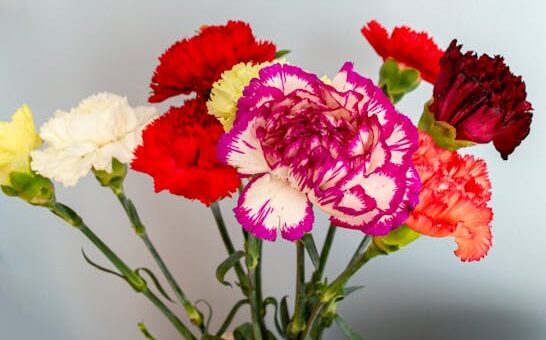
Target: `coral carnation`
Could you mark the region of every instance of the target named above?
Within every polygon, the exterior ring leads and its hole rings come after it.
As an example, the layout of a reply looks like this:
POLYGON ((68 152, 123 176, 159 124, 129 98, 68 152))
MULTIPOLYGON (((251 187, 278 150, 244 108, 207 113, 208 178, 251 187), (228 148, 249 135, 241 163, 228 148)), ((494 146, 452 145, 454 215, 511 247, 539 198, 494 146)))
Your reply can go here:
POLYGON ((456 139, 480 143, 492 142, 505 160, 529 133, 532 116, 531 112, 532 106, 526 99, 525 85, 520 76, 515 76, 506 65, 501 56, 491 57, 485 54, 478 57, 475 52, 469 51, 463 54, 456 40, 453 40, 441 61, 441 70, 434 88, 432 104, 428 108, 436 120, 445 122, 454 127, 456 131, 456 139))
POLYGON ((437 237, 453 236, 459 248, 454 253, 464 261, 478 261, 486 255, 491 245, 491 229, 490 225, 493 215, 488 203, 491 197, 491 184, 488 177, 486 163, 470 155, 461 156, 455 151, 450 151, 439 148, 428 134, 420 132, 419 141, 419 148, 413 158, 422 183, 419 203, 406 222, 409 227, 422 234, 437 237))
POLYGON ((417 32, 406 26, 395 27, 390 36, 385 28, 375 20, 369 22, 361 30, 362 33, 375 50, 384 59, 392 58, 402 65, 416 69, 420 72, 422 78, 429 83, 435 83, 440 68, 439 62, 443 52, 436 44, 428 34, 424 32, 417 32))
POLYGON ((235 211, 236 217, 244 228, 260 238, 274 240, 279 231, 286 240, 297 240, 312 229, 313 218, 312 203, 331 215, 332 222, 339 226, 355 229, 374 235, 383 235, 404 222, 417 202, 419 187, 419 180, 412 162, 412 155, 418 145, 416 129, 408 118, 398 113, 379 88, 370 80, 354 72, 351 63, 346 63, 329 86, 317 77, 297 67, 285 64, 274 64, 260 70, 259 77, 250 81, 238 103, 238 110, 233 128, 221 138, 218 150, 221 160, 236 167, 241 174, 253 177, 242 193, 235 211))
POLYGON ((174 194, 183 196, 190 199, 198 199, 207 206, 221 198, 228 196, 238 188, 240 183, 236 170, 219 162, 216 157, 216 146, 219 137, 223 132, 221 124, 212 116, 207 114, 205 103, 197 98, 185 102, 182 107, 172 107, 162 116, 151 123, 143 132, 143 144, 136 149, 132 168, 138 171, 145 172, 154 178, 156 192, 167 190, 174 194))
POLYGON ((170 97, 182 94, 189 94, 195 91, 198 96, 207 96, 214 82, 219 79, 222 73, 240 62, 253 62, 257 63, 274 60, 276 48, 271 42, 256 40, 249 25, 239 21, 229 21, 224 25, 202 27, 199 33, 193 37, 184 39, 172 45, 160 58, 160 62, 155 71, 151 83, 152 93, 149 99, 150 102, 160 102, 170 97))

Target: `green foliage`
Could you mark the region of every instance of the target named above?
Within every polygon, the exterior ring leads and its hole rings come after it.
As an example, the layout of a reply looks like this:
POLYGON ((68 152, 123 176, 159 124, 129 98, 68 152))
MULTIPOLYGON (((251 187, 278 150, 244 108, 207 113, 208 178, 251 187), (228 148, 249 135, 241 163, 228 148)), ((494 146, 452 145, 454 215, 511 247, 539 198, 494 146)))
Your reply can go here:
POLYGON ((405 67, 401 67, 393 58, 388 58, 381 67, 380 72, 379 86, 393 103, 397 103, 403 96, 416 88, 420 83, 420 75, 419 71, 413 68, 405 67))
POLYGON ((236 251, 236 252, 232 254, 222 262, 219 264, 216 270, 216 277, 219 282, 226 286, 232 286, 230 282, 225 281, 225 276, 229 270, 235 266, 238 261, 246 255, 245 252, 241 251, 236 251))

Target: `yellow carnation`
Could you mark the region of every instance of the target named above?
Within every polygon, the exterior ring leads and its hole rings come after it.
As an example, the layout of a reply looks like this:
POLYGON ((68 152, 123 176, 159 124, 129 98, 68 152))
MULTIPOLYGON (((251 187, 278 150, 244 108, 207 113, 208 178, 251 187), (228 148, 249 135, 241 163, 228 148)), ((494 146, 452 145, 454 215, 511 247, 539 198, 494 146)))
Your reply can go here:
POLYGON ((41 140, 36 131, 31 110, 24 104, 13 114, 11 122, 0 122, 0 184, 3 185, 9 184, 9 175, 13 172, 31 172, 30 165, 30 152, 41 144, 41 140))
POLYGON ((259 70, 270 63, 265 63, 254 65, 251 63, 238 63, 233 68, 222 73, 221 79, 214 83, 207 106, 209 114, 215 115, 222 124, 226 132, 232 128, 236 113, 238 99, 242 96, 244 88, 249 84, 251 79, 258 77, 259 70))

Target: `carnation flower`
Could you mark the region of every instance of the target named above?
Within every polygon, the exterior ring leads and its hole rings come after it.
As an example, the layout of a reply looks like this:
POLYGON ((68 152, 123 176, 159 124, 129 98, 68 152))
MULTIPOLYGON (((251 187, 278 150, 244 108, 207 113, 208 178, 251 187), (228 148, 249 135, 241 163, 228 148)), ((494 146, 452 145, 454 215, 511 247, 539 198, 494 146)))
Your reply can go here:
POLYGON ((209 205, 219 199, 228 196, 239 188, 240 182, 236 169, 219 162, 216 157, 216 147, 218 139, 223 132, 221 124, 212 116, 207 114, 206 105, 201 99, 192 99, 185 102, 182 107, 172 107, 163 115, 150 124, 143 132, 143 144, 136 149, 132 169, 146 173, 153 177, 156 193, 166 189, 173 194, 183 196, 190 199, 199 199, 204 205, 209 205))
POLYGON ((489 179, 485 162, 470 155, 461 156, 455 151, 449 151, 436 146, 430 135, 421 132, 419 136, 419 148, 413 158, 423 186, 419 195, 419 203, 406 222, 409 227, 422 234, 437 237, 453 236, 459 248, 454 252, 462 261, 478 261, 486 255, 491 245, 491 229, 490 225, 493 216, 492 209, 488 206, 491 196, 491 184, 489 179))
POLYGON ((182 94, 189 94, 195 92, 200 96, 207 97, 213 83, 218 80, 223 72, 230 69, 235 65, 242 62, 253 62, 257 63, 274 60, 277 47, 270 42, 256 40, 249 25, 240 21, 229 21, 224 25, 202 27, 198 34, 191 38, 187 38, 173 44, 160 58, 160 62, 155 71, 151 83, 152 93, 149 99, 150 102, 160 102, 170 97, 182 94))
POLYGON ((253 177, 240 196, 235 211, 236 217, 245 229, 261 239, 274 240, 279 230, 285 239, 296 240, 312 229, 313 220, 312 203, 331 215, 332 222, 339 226, 356 229, 375 235, 384 235, 405 221, 409 212, 418 201, 419 180, 411 159, 417 144, 416 129, 408 118, 398 113, 382 92, 371 81, 354 72, 352 63, 346 63, 329 86, 315 76, 297 67, 285 64, 274 64, 262 69, 246 88, 238 103, 238 110, 233 129, 221 137, 218 150, 220 160, 237 168, 240 174, 253 177))
POLYGON ((79 105, 68 112, 57 111, 53 117, 43 125, 40 131, 40 136, 47 144, 45 149, 32 152, 32 169, 46 177, 61 182, 66 186, 73 186, 93 168, 111 173, 113 157, 122 163, 130 163, 133 158, 133 149, 142 142, 141 131, 150 121, 155 113, 155 108, 141 106, 133 108, 128 105, 127 98, 108 93, 101 93, 84 99, 79 105))
POLYGON ((478 57, 475 52, 469 51, 463 54, 461 50, 462 45, 457 45, 457 41, 453 40, 441 61, 441 69, 433 93, 433 102, 427 107, 436 121, 447 123, 456 130, 456 140, 484 143, 492 142, 505 160, 529 133, 532 116, 531 112, 532 106, 526 99, 525 85, 520 76, 515 76, 506 65, 503 58, 499 56, 491 57, 485 54, 478 57))
POLYGON ((430 83, 435 83, 440 67, 439 61, 444 52, 440 49, 429 35, 425 32, 418 32, 406 26, 395 27, 390 36, 385 28, 375 20, 369 22, 361 30, 362 33, 378 54, 385 60, 392 58, 404 66, 413 68, 418 70, 424 80, 430 83))
POLYGON ((221 78, 213 84, 212 90, 210 94, 210 98, 207 103, 208 113, 217 117, 222 124, 225 131, 229 131, 232 127, 237 109, 237 101, 242 96, 244 88, 249 84, 250 80, 257 77, 259 70, 269 63, 263 63, 254 65, 251 63, 239 63, 229 70, 223 72, 221 78))
POLYGON ((35 126, 32 113, 28 106, 23 105, 14 113, 10 122, 0 122, 0 185, 10 185, 9 177, 12 173, 17 172, 30 173, 30 154, 32 150, 40 146, 41 140, 36 132, 35 126))

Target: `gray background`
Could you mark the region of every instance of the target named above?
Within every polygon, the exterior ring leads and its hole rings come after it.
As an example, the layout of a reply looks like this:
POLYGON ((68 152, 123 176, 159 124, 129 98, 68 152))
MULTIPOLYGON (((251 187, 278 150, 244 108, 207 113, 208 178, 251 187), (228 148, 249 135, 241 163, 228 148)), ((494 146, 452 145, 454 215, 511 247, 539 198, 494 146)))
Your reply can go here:
MULTIPOLYGON (((444 48, 456 36, 469 49, 504 55, 515 73, 523 75, 536 112, 530 136, 507 162, 502 161, 491 145, 472 149, 488 161, 494 192, 494 245, 488 257, 479 263, 463 264, 451 253, 455 246, 451 239, 421 239, 403 252, 373 261, 351 281, 367 287, 342 303, 340 311, 352 325, 368 339, 545 339, 546 272, 544 266, 546 163, 544 156, 545 136, 544 62, 546 27, 544 20, 546 8, 541 1, 324 1, 104 1, 0 1, 0 118, 6 120, 21 103, 30 104, 40 125, 58 108, 68 109, 85 97, 102 90, 127 95, 133 105, 146 103, 149 79, 162 50, 204 24, 221 23, 232 17, 250 21, 258 37, 271 39, 281 48, 291 49, 290 61, 319 74, 333 74, 345 60, 353 60, 360 71, 374 79, 381 61, 358 32, 365 22, 375 17, 390 28, 399 23, 430 31, 444 48)), ((22 201, 0 197, 0 339, 140 339, 136 324, 142 319, 159 339, 175 339, 175 332, 150 304, 117 279, 97 272, 82 261, 81 246, 96 259, 103 260, 80 235, 43 210, 24 205, 22 201)), ((238 291, 218 285, 214 277, 215 266, 226 256, 209 210, 199 204, 165 194, 153 195, 151 178, 134 172, 128 177, 127 190, 138 206, 152 236, 191 298, 207 297, 215 306, 214 325, 238 297, 238 291)), ((58 189, 58 197, 80 211, 91 226, 132 264, 154 267, 141 243, 130 231, 125 217, 111 194, 88 177, 72 190, 58 189)), ((284 241, 265 245, 265 294, 269 295, 293 294, 294 246, 284 241)), ((326 272, 331 276, 341 269, 362 236, 355 231, 341 231, 336 239, 334 254, 326 272)), ((416 120, 423 102, 430 97, 431 86, 425 84, 401 102, 399 109, 416 120)), ((229 212, 234 201, 222 203, 232 232, 240 242, 240 232, 229 212)), ((321 214, 315 228, 316 239, 322 240, 327 220, 321 214)), ((326 336, 330 339, 344 338, 335 327, 326 336)))

